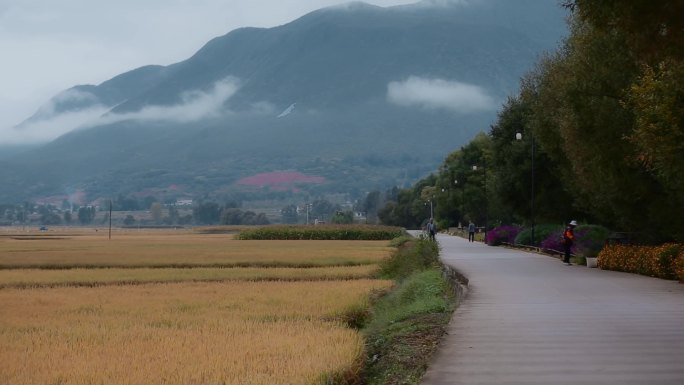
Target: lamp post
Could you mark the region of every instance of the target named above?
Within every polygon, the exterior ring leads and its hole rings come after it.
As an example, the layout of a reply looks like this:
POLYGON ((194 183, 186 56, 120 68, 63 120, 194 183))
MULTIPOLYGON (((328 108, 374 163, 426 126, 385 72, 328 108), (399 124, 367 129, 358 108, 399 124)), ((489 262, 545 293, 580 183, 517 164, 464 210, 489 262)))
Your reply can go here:
MULTIPOLYGON (((482 165, 484 180, 484 186, 485 208, 485 225, 484 229, 485 243, 486 241, 488 225, 488 201, 487 190, 486 169, 486 165, 483 161, 483 167, 482 165)), ((478 167, 477 165, 473 165, 472 167, 473 171, 477 171, 478 167)))
POLYGON ((429 200, 425 203, 426 207, 429 202, 430 205, 430 218, 433 218, 433 206, 432 199, 429 200))
MULTIPOLYGON (((461 198, 461 211, 460 209, 461 220, 464 224, 465 223, 464 218, 464 186, 465 185, 461 184, 461 193, 462 191, 461 198)), ((454 185, 458 185, 458 181, 456 178, 454 181, 454 185)))
POLYGON ((112 221, 112 208, 113 204, 111 199, 110 198, 109 217, 109 238, 107 239, 111 240, 112 221))
MULTIPOLYGON (((536 241, 535 236, 535 222, 534 203, 535 199, 534 176, 534 169, 535 147, 535 140, 533 135, 531 135, 531 200, 530 204, 531 222, 532 227, 531 234, 533 247, 536 241)), ((522 133, 519 132, 515 134, 516 140, 522 140, 522 133)))

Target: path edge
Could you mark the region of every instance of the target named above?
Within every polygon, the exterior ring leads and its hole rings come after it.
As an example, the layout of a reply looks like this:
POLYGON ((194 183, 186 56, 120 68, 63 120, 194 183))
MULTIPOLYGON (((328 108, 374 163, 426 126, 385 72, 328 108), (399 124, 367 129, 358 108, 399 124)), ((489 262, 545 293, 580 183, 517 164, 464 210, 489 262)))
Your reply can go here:
POLYGON ((455 308, 458 308, 461 303, 467 295, 468 291, 468 287, 469 281, 467 277, 452 266, 447 264, 442 261, 442 273, 444 278, 451 284, 456 300, 455 308))

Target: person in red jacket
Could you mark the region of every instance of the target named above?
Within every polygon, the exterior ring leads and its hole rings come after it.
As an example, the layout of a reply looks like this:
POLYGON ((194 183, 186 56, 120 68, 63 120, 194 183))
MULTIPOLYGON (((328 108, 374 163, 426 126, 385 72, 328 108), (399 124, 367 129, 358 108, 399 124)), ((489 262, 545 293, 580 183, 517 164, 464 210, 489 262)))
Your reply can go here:
POLYGON ((567 265, 571 265, 570 260, 571 249, 575 238, 574 233, 574 229, 577 225, 577 222, 575 220, 571 220, 567 226, 563 234, 564 257, 563 262, 567 265))

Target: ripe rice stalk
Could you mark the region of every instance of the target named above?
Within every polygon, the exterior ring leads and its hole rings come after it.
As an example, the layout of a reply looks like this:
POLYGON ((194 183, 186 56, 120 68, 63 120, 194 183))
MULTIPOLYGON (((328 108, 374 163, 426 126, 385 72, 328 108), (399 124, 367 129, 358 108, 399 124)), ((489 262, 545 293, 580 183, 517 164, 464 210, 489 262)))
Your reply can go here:
POLYGON ((393 283, 379 280, 355 280, 349 281, 293 282, 238 282, 165 284, 87 288, 61 288, 22 290, 10 289, 0 290, 0 371, 0 383, 33 384, 251 384, 305 384, 318 383, 328 376, 340 376, 358 370, 363 356, 363 342, 361 336, 338 321, 350 310, 365 305, 372 291, 388 289, 393 283))
POLYGON ((184 233, 167 233, 154 232, 141 234, 129 233, 114 236, 110 242, 105 235, 76 235, 56 239, 47 237, 43 240, 27 239, 21 240, 0 236, 0 269, 25 268, 53 269, 119 267, 123 268, 166 267, 297 267, 344 266, 374 264, 389 256, 392 250, 385 241, 239 241, 225 235, 184 233))
POLYGON ((54 269, 10 269, 0 270, 0 288, 26 288, 72 286, 91 286, 154 283, 197 281, 201 282, 238 280, 243 281, 264 281, 268 280, 303 281, 353 279, 370 278, 378 271, 378 265, 360 265, 355 266, 320 267, 314 268, 194 268, 190 269, 168 268, 125 268, 83 269, 79 268, 58 270, 54 269))

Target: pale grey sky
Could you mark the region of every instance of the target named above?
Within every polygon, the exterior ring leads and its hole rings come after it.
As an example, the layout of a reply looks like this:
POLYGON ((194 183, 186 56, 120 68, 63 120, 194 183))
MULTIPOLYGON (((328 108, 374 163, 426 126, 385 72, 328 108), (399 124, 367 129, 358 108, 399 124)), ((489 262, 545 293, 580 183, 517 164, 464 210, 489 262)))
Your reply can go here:
MULTIPOLYGON (((152 64, 166 65, 186 59, 212 38, 244 26, 269 27, 284 24, 315 9, 346 2, 343 0, 67 0, 0 0, 0 130, 0 143, 5 129, 17 124, 32 114, 44 103, 58 92, 78 84, 98 84, 116 75, 143 65, 152 64)), ((418 0, 368 0, 372 5, 387 6, 412 3, 418 0)))

